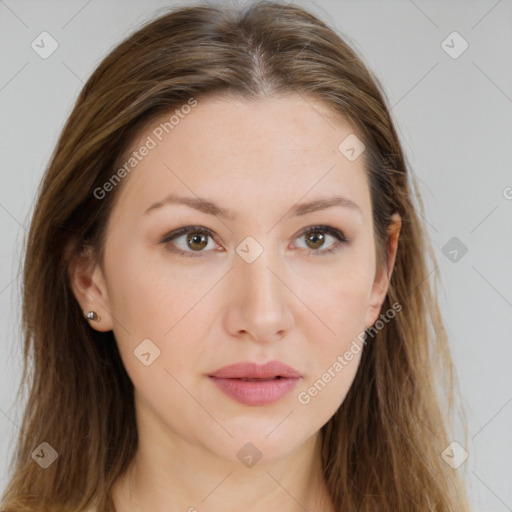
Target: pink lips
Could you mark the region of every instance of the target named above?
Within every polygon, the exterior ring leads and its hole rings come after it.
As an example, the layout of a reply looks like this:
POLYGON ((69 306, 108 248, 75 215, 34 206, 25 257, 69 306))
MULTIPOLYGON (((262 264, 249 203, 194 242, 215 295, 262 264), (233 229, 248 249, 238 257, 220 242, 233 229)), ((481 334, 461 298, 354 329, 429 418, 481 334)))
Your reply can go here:
POLYGON ((277 401, 293 390, 302 375, 291 367, 278 361, 272 361, 264 365, 259 365, 249 362, 227 366, 208 376, 226 395, 237 401, 246 405, 260 406, 269 404, 277 401))

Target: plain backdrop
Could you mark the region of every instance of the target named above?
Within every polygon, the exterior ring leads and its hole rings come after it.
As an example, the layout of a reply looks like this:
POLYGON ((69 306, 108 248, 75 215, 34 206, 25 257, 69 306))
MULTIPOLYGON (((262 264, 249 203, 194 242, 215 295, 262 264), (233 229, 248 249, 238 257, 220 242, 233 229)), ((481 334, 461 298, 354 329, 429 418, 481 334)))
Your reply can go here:
MULTIPOLYGON (((474 511, 503 512, 512 510, 512 62, 512 0, 459 2, 415 0, 379 1, 295 1, 334 27, 357 51, 382 82, 409 162, 418 181, 427 212, 425 217, 443 283, 439 297, 468 416, 469 441, 465 448, 469 454, 465 463, 453 471, 465 471, 474 511)), ((5 488, 8 465, 19 429, 22 406, 14 401, 21 373, 20 294, 19 264, 36 191, 64 123, 83 84, 108 51, 161 8, 175 4, 168 1, 32 1, 0 0, 0 148, 0 220, 1 230, 0 253, 0 492, 5 488), (54 53, 44 60, 30 45, 45 31, 59 44, 54 53)), ((72 418, 63 418, 72 427, 72 418)))

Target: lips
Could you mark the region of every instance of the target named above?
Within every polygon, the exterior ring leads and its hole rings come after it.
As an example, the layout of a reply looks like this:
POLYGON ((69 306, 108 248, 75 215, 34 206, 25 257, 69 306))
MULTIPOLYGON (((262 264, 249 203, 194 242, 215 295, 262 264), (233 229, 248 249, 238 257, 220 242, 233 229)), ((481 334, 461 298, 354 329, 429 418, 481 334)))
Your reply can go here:
POLYGON ((244 362, 224 367, 209 375, 210 377, 221 378, 225 378, 247 380, 272 380, 278 378, 300 378, 302 375, 295 369, 279 361, 272 361, 264 365, 260 365, 250 362, 244 362))
POLYGON ((278 361, 273 361, 263 365, 259 365, 250 362, 242 363, 224 367, 207 377, 216 385, 219 390, 232 399, 245 405, 254 406, 262 406, 269 405, 282 399, 293 390, 302 376, 299 372, 287 365, 278 361))

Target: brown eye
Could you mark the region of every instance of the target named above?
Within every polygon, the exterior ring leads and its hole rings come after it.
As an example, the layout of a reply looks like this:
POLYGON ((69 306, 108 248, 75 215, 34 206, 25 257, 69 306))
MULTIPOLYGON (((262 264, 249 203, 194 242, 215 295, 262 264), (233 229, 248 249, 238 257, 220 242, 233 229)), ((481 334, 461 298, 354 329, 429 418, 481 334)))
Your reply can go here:
POLYGON ((325 236, 322 232, 318 231, 310 231, 306 236, 306 242, 308 246, 312 249, 317 249, 321 248, 325 241, 325 236))
POLYGON ((215 247, 212 231, 205 228, 190 226, 185 226, 174 231, 165 236, 160 243, 166 246, 172 252, 185 256, 202 256, 212 252, 212 247, 207 248, 210 243, 215 247))
POLYGON ((208 235, 201 233, 193 232, 187 236, 187 246, 191 249, 195 251, 199 251, 206 247, 208 243, 208 235))
POLYGON ((346 238, 342 232, 337 229, 330 226, 325 226, 320 225, 316 226, 312 226, 305 229, 298 235, 298 240, 305 243, 305 246, 299 245, 302 249, 309 250, 308 255, 326 255, 334 253, 340 249, 344 245, 348 245, 351 241, 346 238))

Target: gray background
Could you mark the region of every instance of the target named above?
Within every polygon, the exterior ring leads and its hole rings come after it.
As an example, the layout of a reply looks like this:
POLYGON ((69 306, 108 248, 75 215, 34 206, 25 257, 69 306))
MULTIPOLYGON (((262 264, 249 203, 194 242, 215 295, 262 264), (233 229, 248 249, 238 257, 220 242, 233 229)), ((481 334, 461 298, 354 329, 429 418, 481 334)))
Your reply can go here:
MULTIPOLYGON (((452 2, 417 0, 383 1, 319 1, 296 1, 333 25, 350 42, 384 84, 405 151, 417 177, 426 208, 426 217, 443 283, 439 295, 469 422, 468 460, 455 471, 465 471, 474 511, 501 512, 512 510, 512 254, 512 0, 452 2), (440 44, 454 31, 458 31, 470 46, 457 58, 450 57, 440 44), (467 247, 467 253, 453 261, 453 246, 446 244, 454 237, 467 247)), ((5 488, 8 460, 12 454, 22 409, 13 399, 21 373, 19 262, 37 187, 65 120, 83 84, 104 55, 124 37, 159 9, 174 3, 162 1, 0 1, 0 116, 1 171, 0 178, 1 267, 0 274, 0 492, 5 488), (33 40, 45 30, 58 42, 58 50, 44 60, 30 47, 33 40)), ((460 41, 447 39, 454 52, 461 48, 460 41)))

